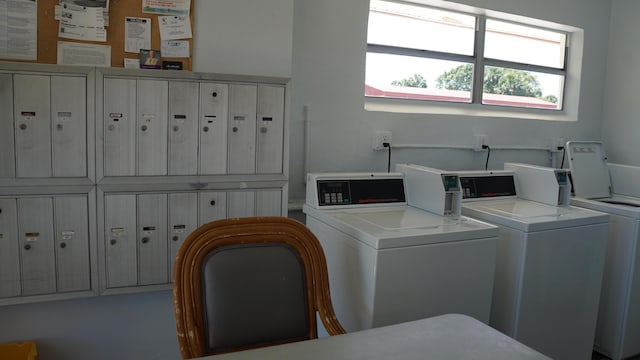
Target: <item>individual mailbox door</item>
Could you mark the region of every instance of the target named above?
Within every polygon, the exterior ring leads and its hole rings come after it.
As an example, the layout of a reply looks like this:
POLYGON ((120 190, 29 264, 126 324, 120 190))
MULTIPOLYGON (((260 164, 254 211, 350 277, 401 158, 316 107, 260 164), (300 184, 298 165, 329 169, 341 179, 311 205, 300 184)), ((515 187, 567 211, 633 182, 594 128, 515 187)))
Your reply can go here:
POLYGON ((229 173, 234 174, 250 174, 255 173, 256 167, 256 154, 255 150, 256 140, 256 115, 257 87, 253 85, 239 85, 235 84, 230 86, 230 108, 229 125, 230 129, 228 138, 229 144, 228 157, 229 173))
POLYGON ((19 253, 20 255, 18 236, 17 206, 15 199, 0 199, 0 293, 0 297, 8 297, 19 296, 21 292, 20 260, 19 253))
POLYGON ((169 222, 168 227, 170 243, 169 266, 169 273, 170 279, 173 269, 175 257, 180 246, 186 237, 198 227, 198 200, 197 193, 173 193, 169 195, 169 222))
POLYGON ((0 109, 3 109, 0 112, 0 177, 15 177, 14 141, 14 122, 13 99, 13 79, 11 74, 0 74, 0 109))
POLYGON ((136 169, 136 149, 135 145, 136 137, 136 91, 137 85, 135 80, 128 79, 106 78, 104 82, 104 97, 103 101, 104 111, 103 117, 104 121, 104 176, 134 176, 136 169))
POLYGON ((91 290, 90 275, 89 236, 88 207, 88 201, 86 196, 63 196, 54 198, 55 230, 55 241, 57 264, 57 283, 58 292, 65 292, 87 290, 91 290))
POLYGON ((226 208, 227 204, 225 192, 207 192, 209 191, 199 193, 198 205, 199 221, 199 226, 215 220, 226 218, 226 208))
POLYGON ((262 85, 258 87, 258 117, 257 150, 256 154, 257 158, 257 173, 282 173, 283 168, 284 124, 284 96, 285 92, 283 87, 269 86, 262 85))
POLYGON ((200 174, 224 174, 227 170, 227 137, 228 115, 228 106, 229 94, 228 85, 224 84, 210 83, 200 83, 200 154, 199 156, 200 174))
POLYGON ((138 175, 167 175, 167 145, 168 107, 167 103, 168 99, 168 82, 159 80, 138 80, 137 88, 138 100, 137 123, 137 153, 138 175))
POLYGON ((21 245, 22 283, 22 295, 32 295, 56 293, 56 278, 53 221, 53 209, 52 198, 19 198, 18 202, 19 236, 21 245))
POLYGON ((87 139, 86 126, 86 81, 84 77, 58 76, 52 76, 51 85, 52 147, 53 177, 87 177, 87 148, 86 143, 87 139))
POLYGON ((232 218, 237 217, 247 217, 255 215, 255 191, 232 191, 228 193, 227 205, 228 211, 228 217, 232 218))
POLYGON ((279 190, 260 190, 256 192, 256 216, 283 216, 282 199, 282 192, 279 190))
POLYGON ((138 239, 139 273, 139 285, 161 284, 168 283, 168 270, 167 266, 168 262, 167 225, 167 194, 144 194, 138 196, 138 239))
POLYGON ((138 268, 137 263, 136 230, 136 195, 104 195, 105 211, 105 226, 106 268, 106 276, 107 288, 111 288, 131 286, 137 285, 137 272, 138 268))
POLYGON ((48 177, 52 176, 51 165, 51 131, 50 108, 50 77, 38 75, 14 75, 14 108, 15 130, 16 172, 17 177, 48 177))
POLYGON ((195 82, 186 82, 170 81, 169 86, 169 154, 168 175, 193 175, 197 174, 198 160, 198 114, 199 84, 195 82))

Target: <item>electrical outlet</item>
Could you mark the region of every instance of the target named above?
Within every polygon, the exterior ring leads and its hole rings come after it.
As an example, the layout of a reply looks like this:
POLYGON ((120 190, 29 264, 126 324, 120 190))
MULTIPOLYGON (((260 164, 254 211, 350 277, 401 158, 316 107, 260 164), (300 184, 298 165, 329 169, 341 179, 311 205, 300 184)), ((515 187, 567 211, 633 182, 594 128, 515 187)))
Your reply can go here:
POLYGON ((484 134, 474 134, 474 151, 481 151, 483 150, 482 146, 484 145, 488 145, 488 136, 484 134))
POLYGON ((550 151, 553 152, 561 152, 565 145, 565 142, 563 138, 554 138, 552 139, 551 140, 550 147, 550 151))
POLYGON ((382 144, 386 143, 391 144, 392 138, 392 132, 390 131, 380 131, 378 130, 374 132, 374 138, 373 149, 376 150, 381 150, 385 149, 384 145, 382 144))

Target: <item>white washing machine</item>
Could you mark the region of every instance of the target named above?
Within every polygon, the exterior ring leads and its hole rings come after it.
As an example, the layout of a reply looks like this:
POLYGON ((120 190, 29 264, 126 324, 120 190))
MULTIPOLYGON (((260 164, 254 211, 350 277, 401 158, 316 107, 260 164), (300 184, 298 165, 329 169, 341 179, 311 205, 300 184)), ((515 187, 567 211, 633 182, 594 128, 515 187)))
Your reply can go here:
POLYGON ((589 142, 573 141, 567 143, 566 148, 572 175, 575 196, 570 200, 573 205, 605 212, 610 214, 610 225, 603 283, 595 342, 596 350, 616 360, 640 354, 640 245, 640 167, 607 163, 604 146, 599 142, 589 142))
MULTIPOLYGON (((489 318, 496 255, 497 227, 464 217, 436 215, 407 205, 404 176, 400 173, 327 173, 323 174, 309 174, 307 178, 307 199, 303 209, 306 215, 306 224, 320 240, 327 259, 332 301, 338 318, 348 332, 354 331, 449 313, 465 314, 487 323, 489 318)), ((445 185, 451 191, 459 191, 458 178, 446 177, 446 183, 440 182, 443 194, 445 185)))
POLYGON ((517 164, 505 164, 506 171, 459 172, 463 195, 462 214, 500 226, 495 280, 490 325, 509 336, 554 359, 579 360, 591 359, 604 264, 608 223, 608 214, 563 205, 569 203, 570 187, 567 171, 517 164), (522 192, 525 199, 517 197, 522 192), (531 201, 537 196, 539 201, 531 201))

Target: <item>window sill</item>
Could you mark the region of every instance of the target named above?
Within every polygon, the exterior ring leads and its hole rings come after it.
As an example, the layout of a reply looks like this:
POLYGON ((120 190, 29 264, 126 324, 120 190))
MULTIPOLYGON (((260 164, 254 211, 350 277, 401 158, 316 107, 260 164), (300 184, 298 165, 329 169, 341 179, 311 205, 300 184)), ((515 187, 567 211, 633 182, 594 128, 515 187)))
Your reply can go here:
POLYGON ((430 101, 427 103, 417 100, 364 97, 364 107, 366 111, 414 114, 453 115, 462 116, 487 117, 499 118, 524 119, 552 121, 577 121, 577 112, 564 110, 546 110, 527 108, 519 108, 503 106, 485 105, 462 103, 444 102, 430 101))

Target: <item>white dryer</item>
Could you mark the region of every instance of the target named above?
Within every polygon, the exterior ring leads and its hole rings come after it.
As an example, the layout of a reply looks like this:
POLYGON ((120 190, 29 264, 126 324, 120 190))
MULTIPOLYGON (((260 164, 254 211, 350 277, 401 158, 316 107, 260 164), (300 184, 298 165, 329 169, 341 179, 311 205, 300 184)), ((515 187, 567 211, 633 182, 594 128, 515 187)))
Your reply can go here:
MULTIPOLYGON (((327 259, 332 301, 338 318, 347 331, 354 331, 449 313, 465 314, 487 323, 489 318, 496 256, 497 227, 464 217, 436 215, 408 205, 406 197, 405 180, 402 173, 327 173, 307 175, 307 199, 303 209, 306 215, 306 224, 320 240, 327 259)), ((440 187, 450 186, 459 192, 459 180, 448 177, 446 185, 441 182, 440 187)))
POLYGON ((558 170, 515 164, 505 164, 511 171, 497 171, 459 172, 463 195, 462 214, 500 226, 496 271, 490 325, 509 336, 552 358, 560 360, 591 360, 604 263, 608 222, 606 214, 585 209, 567 206, 557 206, 560 201, 568 202, 570 187, 566 170, 558 170), (540 199, 547 199, 551 204, 519 198, 519 192, 533 196, 532 187, 549 194, 540 194, 540 199), (534 178, 526 178, 534 173, 541 175, 534 178), (516 182, 515 171, 521 181, 516 182))
POLYGON ((596 350, 615 360, 626 358, 640 354, 640 193, 640 167, 612 164, 607 164, 604 146, 601 142, 571 141, 566 146, 575 194, 571 201, 573 205, 609 213, 611 218, 603 283, 595 342, 596 350))

